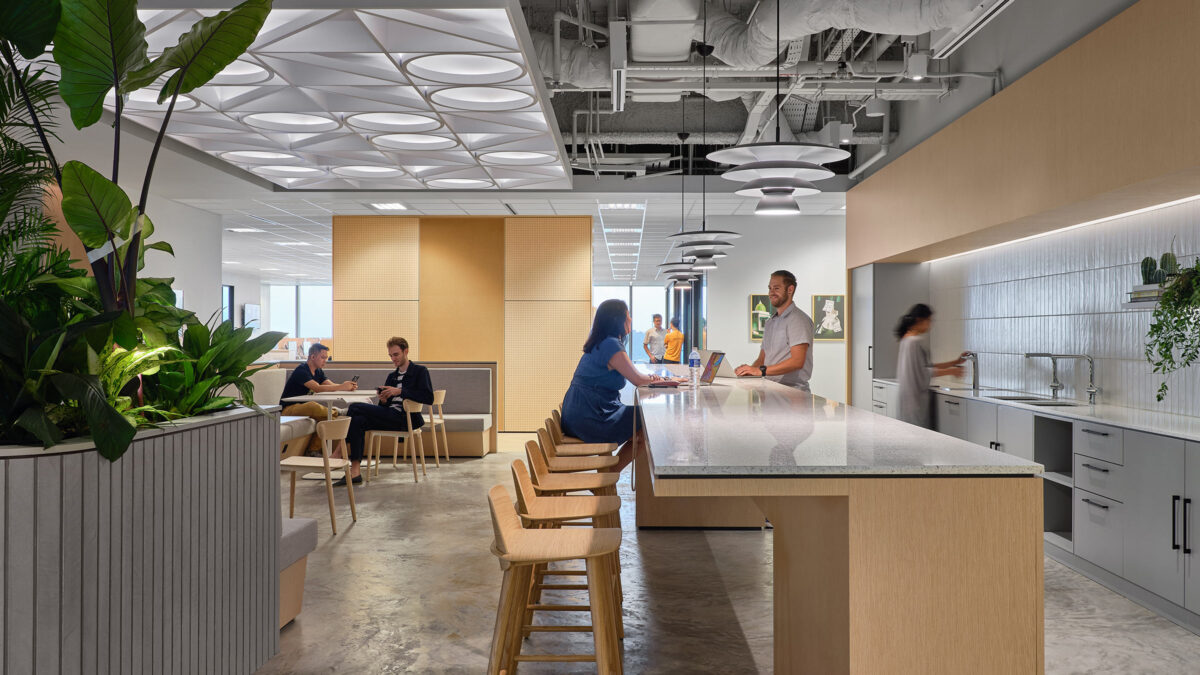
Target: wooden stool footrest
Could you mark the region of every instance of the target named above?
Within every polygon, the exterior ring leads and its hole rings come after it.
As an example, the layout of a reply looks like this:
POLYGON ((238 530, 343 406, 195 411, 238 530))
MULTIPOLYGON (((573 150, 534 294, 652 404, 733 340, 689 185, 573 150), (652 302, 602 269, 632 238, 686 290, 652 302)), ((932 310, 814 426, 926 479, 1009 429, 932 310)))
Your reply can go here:
POLYGON ((575 612, 582 612, 591 610, 590 604, 586 605, 569 605, 534 604, 526 606, 526 609, 536 611, 552 611, 575 612))
POLYGON ((596 662, 595 656, 586 654, 560 655, 528 655, 522 654, 515 657, 513 660, 519 662, 596 662))
POLYGON ((540 584, 539 588, 546 590, 587 590, 588 586, 585 584, 540 584))
POLYGON ((593 628, 589 625, 531 625, 525 627, 526 633, 535 632, 592 632, 593 628))

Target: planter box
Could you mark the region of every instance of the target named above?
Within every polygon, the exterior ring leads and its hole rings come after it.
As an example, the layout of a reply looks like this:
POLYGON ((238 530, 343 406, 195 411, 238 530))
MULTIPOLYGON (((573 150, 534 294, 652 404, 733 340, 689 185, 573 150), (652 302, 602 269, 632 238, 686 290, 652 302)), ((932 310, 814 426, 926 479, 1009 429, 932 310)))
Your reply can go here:
POLYGON ((278 650, 278 569, 276 565, 279 533, 278 418, 242 408, 181 421, 160 430, 140 432, 125 455, 113 464, 99 456, 87 440, 49 448, 0 445, 0 515, 6 535, 0 540, 0 555, 4 568, 0 630, 6 672, 121 673, 162 672, 253 672, 278 650))

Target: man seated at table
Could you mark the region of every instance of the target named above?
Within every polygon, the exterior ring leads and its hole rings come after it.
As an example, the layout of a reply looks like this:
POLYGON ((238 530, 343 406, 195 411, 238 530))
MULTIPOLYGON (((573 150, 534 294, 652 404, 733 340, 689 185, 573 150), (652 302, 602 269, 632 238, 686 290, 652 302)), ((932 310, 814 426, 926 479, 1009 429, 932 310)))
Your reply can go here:
MULTIPOLYGON (((323 344, 317 343, 309 347, 307 361, 294 369, 286 382, 281 399, 321 392, 350 391, 357 389, 357 384, 351 381, 336 384, 327 379, 322 369, 329 357, 329 348, 323 344)), ((281 413, 285 416, 307 416, 319 422, 329 418, 329 412, 325 405, 316 401, 286 404, 281 413)), ((321 440, 313 433, 308 450, 319 451, 321 440)), ((338 410, 334 409, 335 417, 338 410)))
MULTIPOLYGON (((352 403, 346 413, 352 417, 347 438, 350 449, 351 469, 349 475, 355 484, 361 483, 360 465, 364 454, 365 435, 368 430, 408 431, 408 418, 403 409, 403 400, 411 400, 428 405, 433 404, 433 390, 428 368, 408 360, 409 344, 405 338, 393 337, 387 341, 388 354, 396 370, 388 375, 384 386, 379 389, 379 404, 352 403)), ((413 413, 413 428, 422 428, 424 421, 421 414, 413 413)), ((345 477, 337 485, 344 485, 345 477)))

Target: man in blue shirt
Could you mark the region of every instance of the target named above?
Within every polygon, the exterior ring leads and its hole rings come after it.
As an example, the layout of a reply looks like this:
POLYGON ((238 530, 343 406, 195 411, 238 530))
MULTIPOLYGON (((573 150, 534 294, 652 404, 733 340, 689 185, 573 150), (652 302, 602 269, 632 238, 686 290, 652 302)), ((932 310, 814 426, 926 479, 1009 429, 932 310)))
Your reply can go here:
MULTIPOLYGON (((408 430, 408 418, 402 407, 405 399, 428 405, 433 404, 433 390, 428 368, 412 362, 408 358, 409 344, 405 338, 393 337, 387 341, 388 354, 396 370, 387 376, 384 387, 380 389, 378 404, 364 403, 352 403, 346 413, 352 417, 347 437, 350 448, 351 469, 348 475, 355 484, 361 483, 360 465, 365 451, 365 435, 367 430, 386 430, 403 431, 408 430)), ((413 413, 413 428, 421 428, 424 422, 421 414, 413 413)), ((345 485, 344 478, 335 485, 345 485)))
MULTIPOLYGON (((306 362, 296 367, 289 377, 281 395, 281 399, 313 393, 333 391, 352 391, 357 389, 357 384, 351 381, 336 384, 327 379, 322 369, 329 357, 329 348, 317 342, 310 347, 306 362)), ((307 416, 319 422, 328 419, 328 409, 316 400, 307 402, 286 404, 280 413, 285 416, 307 416)), ((313 433, 308 450, 319 451, 321 442, 317 435, 313 433)))

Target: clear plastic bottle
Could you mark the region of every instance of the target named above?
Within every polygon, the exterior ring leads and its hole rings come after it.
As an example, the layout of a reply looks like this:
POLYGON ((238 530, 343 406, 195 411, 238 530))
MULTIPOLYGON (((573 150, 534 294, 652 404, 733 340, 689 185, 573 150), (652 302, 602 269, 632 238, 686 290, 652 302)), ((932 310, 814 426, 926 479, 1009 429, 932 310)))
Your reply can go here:
POLYGON ((698 387, 700 376, 700 352, 694 347, 689 356, 689 373, 690 385, 693 387, 698 387))

